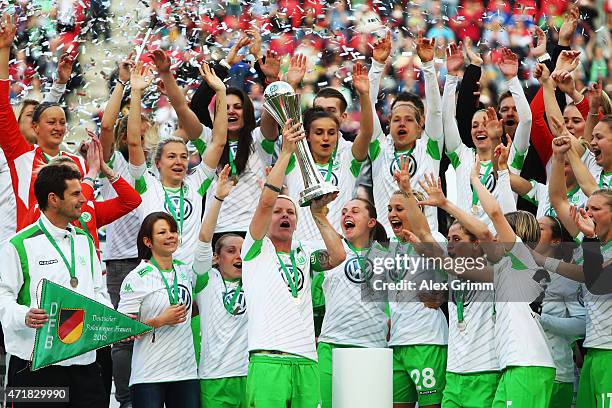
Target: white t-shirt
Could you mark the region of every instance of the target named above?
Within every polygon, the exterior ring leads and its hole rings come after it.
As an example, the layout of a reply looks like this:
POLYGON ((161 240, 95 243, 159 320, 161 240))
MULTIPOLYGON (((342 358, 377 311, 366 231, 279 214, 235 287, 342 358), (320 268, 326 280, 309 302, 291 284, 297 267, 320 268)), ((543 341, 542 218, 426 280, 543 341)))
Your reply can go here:
MULTIPOLYGON (((259 127, 252 131, 252 141, 249 158, 244 171, 238 178, 238 182, 226 198, 220 211, 215 230, 215 233, 237 231, 247 231, 256 208, 261 192, 259 181, 265 177, 266 166, 271 164, 271 158, 274 151, 274 142, 265 140, 259 127)), ((204 127, 198 143, 210 144, 212 138, 212 130, 204 127)), ((230 146, 236 158, 237 142, 228 141, 230 146)), ((206 200, 207 207, 214 199, 213 194, 208 194, 206 200)), ((210 192, 216 191, 216 178, 212 183, 210 192)))
POLYGON ((0 216, 3 221, 0 226, 0 248, 2 248, 14 234, 16 229, 16 206, 15 195, 12 187, 10 171, 4 152, 0 148, 0 216))
MULTIPOLYGON (((102 254, 104 261, 134 258, 138 257, 137 248, 137 236, 141 224, 141 220, 138 208, 137 208, 106 226, 106 247, 102 254)), ((135 185, 129 171, 129 163, 119 151, 115 151, 108 164, 115 171, 128 182, 132 185, 135 185)), ((101 192, 104 200, 108 200, 117 197, 117 193, 106 178, 102 178, 101 192)))
MULTIPOLYGON (((338 197, 328 205, 329 212, 327 218, 336 231, 341 231, 340 223, 343 206, 354 197, 356 184, 363 162, 359 162, 352 156, 352 143, 339 139, 338 150, 335 157, 331 162, 333 170, 328 174, 329 163, 323 165, 315 164, 323 179, 340 189, 338 197)), ((295 234, 303 241, 321 240, 321 234, 313 219, 309 207, 299 207, 297 228, 295 234)), ((299 165, 295 160, 291 160, 291 168, 287 171, 286 182, 289 195, 297 201, 300 194, 304 189, 303 179, 299 165)))
POLYGON ((495 327, 495 335, 496 351, 501 369, 511 366, 530 366, 555 367, 542 327, 530 307, 530 303, 536 300, 542 293, 542 286, 533 278, 538 270, 543 271, 535 262, 528 248, 517 236, 514 246, 494 267, 496 320, 495 327))
POLYGON ((272 242, 267 236, 257 242, 247 231, 241 254, 243 261, 243 279, 244 291, 248 301, 249 316, 248 321, 248 351, 263 350, 274 350, 293 354, 317 361, 317 356, 314 337, 314 325, 311 292, 311 250, 298 242, 294 243, 292 250, 298 271, 297 282, 298 297, 294 298, 279 259, 280 257, 292 281, 296 280, 289 254, 277 252, 272 242))
MULTIPOLYGON (((447 371, 455 373, 473 373, 499 370, 499 364, 495 349, 495 340, 494 336, 495 326, 493 315, 495 309, 493 292, 474 290, 466 291, 463 295, 463 322, 465 326, 465 330, 460 330, 458 326, 457 302, 460 297, 459 291, 451 290, 448 306, 449 314, 449 327, 447 371)), ((449 282, 458 278, 450 275, 449 282)))
MULTIPOLYGON (((416 191, 423 191, 417 181, 423 181, 425 174, 433 173, 437 177, 439 172, 442 147, 442 140, 437 141, 424 134, 416 140, 414 148, 404 152, 396 152, 392 136, 382 134, 370 144, 369 156, 372 163, 373 197, 379 221, 385 228, 388 235, 394 235, 387 217, 389 200, 395 191, 400 190, 393 176, 394 171, 400 170, 402 157, 407 157, 409 161, 409 167, 412 188, 416 191)), ((425 212, 431 231, 438 231, 437 211, 435 207, 427 206, 425 212)))
MULTIPOLYGON (((556 212, 551 206, 549 198, 548 185, 537 182, 534 180, 529 180, 532 185, 532 189, 525 195, 523 197, 538 207, 536 216, 538 219, 544 216, 552 216, 556 217, 556 212)), ((588 198, 582 191, 578 184, 575 188, 567 192, 567 196, 569 204, 581 208, 585 208, 588 198)))
MULTIPOLYGON (((166 325, 156 329, 135 340, 131 366, 130 386, 135 384, 190 380, 198 378, 190 319, 185 322, 170 326, 166 325)), ((146 321, 158 316, 170 307, 169 295, 161 274, 163 273, 173 295, 178 297, 178 303, 188 306, 187 316, 191 315, 193 276, 192 269, 182 262, 174 260, 174 270, 177 276, 178 294, 173 290, 174 274, 171 270, 162 272, 149 262, 143 261, 132 271, 128 274, 122 283, 118 311, 128 314, 139 314, 140 321, 146 321)))
MULTIPOLYGON (((247 375, 249 361, 247 331, 247 305, 241 280, 225 280, 217 269, 213 268, 198 277, 195 289, 196 296, 201 322, 201 353, 199 369, 199 379, 212 379, 241 376, 247 375)), ((197 249, 199 254, 203 252, 211 253, 210 244, 198 241, 197 249)))
POLYGON ((130 172, 135 178, 135 189, 142 195, 142 203, 139 207, 139 213, 142 221, 148 215, 154 212, 167 212, 177 221, 181 243, 173 257, 188 264, 192 263, 202 219, 202 200, 215 175, 214 170, 207 167, 203 161, 193 169, 191 174, 186 175, 181 188, 174 189, 163 186, 160 180, 147 171, 144 164, 138 167, 130 166, 130 172), (183 198, 183 209, 181 210, 181 189, 183 198), (184 218, 182 222, 181 211, 184 218))
POLYGON ((578 317, 582 318, 582 331, 584 334, 584 319, 586 312, 582 300, 582 293, 581 284, 560 275, 553 273, 550 276, 551 281, 547 286, 542 307, 541 319, 547 341, 556 365, 556 381, 568 383, 573 383, 575 376, 575 367, 573 356, 572 343, 583 336, 573 336, 556 333, 554 330, 547 328, 546 322, 549 318, 567 318, 578 317))
MULTIPOLYGON (((399 281, 403 280, 415 282, 417 286, 414 290, 389 290, 388 295, 390 311, 391 327, 389 346, 414 345, 446 345, 448 341, 448 326, 445 316, 441 310, 426 307, 418 298, 419 288, 422 281, 428 281, 436 272, 419 269, 412 274, 408 270, 396 271, 393 279, 399 281)), ((409 243, 400 243, 394 237, 391 249, 393 259, 398 254, 406 254, 412 257, 420 257, 409 243)))
POLYGON ((372 260, 386 250, 376 243, 372 243, 372 248, 356 249, 365 267, 365 273, 361 268, 359 259, 344 240, 344 247, 347 255, 345 261, 335 268, 325 272, 322 286, 325 297, 325 315, 318 341, 336 344, 366 347, 387 347, 386 339, 388 328, 387 323, 388 319, 385 310, 385 302, 375 301, 375 294, 367 282, 373 277, 372 260))

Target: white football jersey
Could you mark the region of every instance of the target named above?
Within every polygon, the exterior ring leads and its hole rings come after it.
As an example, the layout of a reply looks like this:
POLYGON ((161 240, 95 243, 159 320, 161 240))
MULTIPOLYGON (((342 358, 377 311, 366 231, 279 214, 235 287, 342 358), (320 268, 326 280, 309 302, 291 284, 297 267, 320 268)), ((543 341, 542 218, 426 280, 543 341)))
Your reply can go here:
POLYGON ((11 179, 10 170, 5 156, 1 148, 0 151, 0 215, 3 221, 0 227, 0 247, 1 249, 16 232, 16 202, 14 198, 14 194, 11 179))
POLYGON ((543 293, 543 287, 536 281, 537 277, 536 273, 544 270, 537 266, 527 246, 517 237, 513 248, 494 267, 496 320, 495 327, 495 335, 496 351, 501 369, 511 366, 530 366, 555 367, 542 327, 529 305, 543 293))
MULTIPOLYGON (((529 180, 532 185, 532 189, 525 195, 523 197, 537 206, 537 214, 536 216, 538 219, 544 216, 551 216, 556 217, 556 212, 551 206, 549 198, 548 185, 540 183, 534 180, 529 180)), ((578 184, 575 188, 567 192, 567 196, 569 204, 581 208, 585 208, 588 198, 582 191, 578 184)))
MULTIPOLYGON (((338 150, 334 158, 330 160, 331 166, 331 173, 329 170, 330 164, 315 164, 323 179, 339 188, 339 196, 328 205, 329 212, 327 218, 336 231, 342 232, 340 224, 343 206, 354 197, 357 178, 360 173, 363 162, 358 162, 352 155, 352 143, 340 139, 338 143, 338 150)), ((297 228, 295 234, 303 241, 321 240, 321 234, 314 221, 309 207, 299 207, 297 228)), ((298 201, 300 193, 305 189, 299 163, 292 159, 286 177, 286 183, 288 191, 288 195, 298 201)))
POLYGON ((142 203, 138 210, 142 221, 148 215, 154 212, 165 212, 173 216, 177 222, 181 243, 173 257, 188 264, 192 263, 202 219, 202 201, 215 175, 215 171, 207 167, 203 161, 193 169, 191 174, 187 174, 181 188, 171 188, 163 186, 159 179, 146 170, 146 166, 132 167, 131 174, 139 174, 139 177, 135 177, 135 189, 142 195, 142 203))
POLYGON ((372 248, 356 249, 361 261, 349 246, 344 242, 345 251, 347 255, 345 261, 334 269, 324 272, 323 289, 325 297, 325 315, 318 341, 344 345, 351 345, 363 347, 387 347, 386 337, 388 330, 387 324, 388 320, 385 310, 386 302, 377 301, 376 294, 368 284, 373 276, 373 270, 372 259, 387 251, 376 243, 372 243, 372 248), (363 270, 360 261, 364 266, 363 270))
MULTIPOLYGON (((190 320, 188 317, 185 322, 170 326, 166 325, 156 329, 135 340, 131 367, 130 386, 135 384, 189 380, 198 378, 190 320)), ((161 274, 163 273, 174 297, 178 297, 178 303, 188 305, 187 316, 191 315, 193 276, 192 269, 182 262, 175 260, 173 271, 166 271, 162 272, 149 262, 143 260, 139 266, 129 273, 122 283, 118 311, 128 314, 138 314, 140 321, 146 321, 162 314, 170 305, 169 295, 161 274), (176 272, 178 293, 173 290, 174 274, 176 272)))
POLYGON ((242 247, 242 260, 244 292, 248 300, 248 351, 265 350, 274 350, 293 354, 317 361, 317 356, 314 337, 314 325, 311 292, 311 250, 298 242, 294 242, 293 252, 297 271, 294 271, 289 254, 277 252, 272 242, 267 236, 256 242, 248 231, 242 247), (292 282, 297 281, 298 296, 294 298, 285 273, 281 265, 282 261, 292 282))

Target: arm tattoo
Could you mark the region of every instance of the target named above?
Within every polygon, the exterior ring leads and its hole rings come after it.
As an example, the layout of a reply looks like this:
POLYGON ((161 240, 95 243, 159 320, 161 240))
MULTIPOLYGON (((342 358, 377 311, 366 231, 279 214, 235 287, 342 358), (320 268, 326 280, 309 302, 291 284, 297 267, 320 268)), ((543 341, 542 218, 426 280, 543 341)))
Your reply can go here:
POLYGON ((311 256, 311 262, 310 260, 312 270, 317 272, 329 270, 333 268, 330 262, 330 258, 329 254, 327 250, 318 250, 313 252, 311 256))

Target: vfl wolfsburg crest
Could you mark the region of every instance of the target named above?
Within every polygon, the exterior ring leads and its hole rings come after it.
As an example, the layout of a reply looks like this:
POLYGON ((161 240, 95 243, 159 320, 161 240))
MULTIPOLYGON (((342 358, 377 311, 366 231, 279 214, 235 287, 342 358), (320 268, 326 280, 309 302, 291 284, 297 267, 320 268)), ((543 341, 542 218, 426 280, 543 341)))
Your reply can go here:
POLYGON ((346 277, 352 282, 357 284, 361 284, 366 282, 372 278, 373 274, 373 265, 371 259, 364 259, 363 261, 365 272, 361 267, 358 257, 353 257, 346 261, 344 267, 344 272, 346 277))
POLYGON ((417 170, 417 164, 415 159, 412 154, 403 154, 405 155, 400 155, 394 158, 395 159, 391 162, 390 169, 390 173, 392 177, 396 171, 401 171, 401 163, 402 159, 408 160, 409 166, 409 173, 412 178, 417 170))
POLYGON ((71 344, 77 341, 81 336, 83 332, 83 328, 85 313, 84 309, 61 309, 59 313, 59 318, 57 332, 59 340, 65 344, 71 344))
MULTIPOLYGON (((186 197, 184 197, 184 219, 188 219, 191 215, 193 211, 193 205, 191 201, 186 197)), ((176 212, 180 211, 180 195, 173 195, 168 197, 172 204, 176 212)), ((164 203, 164 211, 172 215, 172 211, 168 207, 167 203, 164 203)))

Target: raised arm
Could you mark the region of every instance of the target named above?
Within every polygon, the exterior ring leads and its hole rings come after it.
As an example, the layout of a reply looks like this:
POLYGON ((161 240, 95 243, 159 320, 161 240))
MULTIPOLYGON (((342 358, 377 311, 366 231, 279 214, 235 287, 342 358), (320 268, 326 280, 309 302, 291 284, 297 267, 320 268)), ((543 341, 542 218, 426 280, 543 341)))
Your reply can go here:
POLYGON ((254 240, 261 240, 267 233, 278 194, 281 190, 283 183, 285 172, 291 157, 296 149, 296 142, 306 136, 299 122, 293 125, 288 121, 283 130, 283 142, 281 151, 275 164, 268 175, 261 195, 249 227, 249 232, 254 240))
MULTIPOLYGON (((473 143, 471 135, 471 119, 476 111, 480 108, 479 95, 480 97, 480 80, 482 72, 481 68, 483 61, 479 54, 473 51, 471 37, 465 37, 465 46, 463 47, 470 63, 465 69, 461 83, 457 92, 457 101, 456 116, 457 124, 462 142, 469 147, 473 147, 473 143)), ((458 76, 458 74, 452 74, 458 76)))
POLYGON ((515 133, 513 147, 510 153, 509 165, 513 172, 519 173, 522 168, 529 146, 529 141, 532 124, 532 117, 530 107, 518 77, 518 57, 509 50, 504 54, 500 66, 506 80, 506 85, 511 93, 517 109, 519 120, 515 133))
POLYGON ((511 250, 516 240, 516 234, 504 216, 504 212, 493 196, 481 182, 479 173, 480 161, 479 157, 477 154, 472 172, 470 176, 470 180, 472 187, 477 193, 480 202, 484 211, 490 218, 497 233, 498 241, 503 243, 506 251, 511 250))
POLYGON ((450 215, 475 236, 479 241, 484 242, 492 241, 494 237, 488 227, 483 222, 472 216, 458 207, 446 198, 442 190, 442 186, 440 177, 435 177, 432 175, 425 175, 424 181, 419 180, 419 184, 423 190, 427 193, 427 199, 418 202, 418 205, 426 205, 438 207, 446 212, 450 215))
POLYGON ((44 96, 43 102, 54 102, 56 103, 60 101, 66 90, 66 85, 70 79, 74 60, 70 54, 64 53, 60 58, 58 62, 57 72, 57 76, 49 90, 44 96))
POLYGON ((171 64, 170 58, 164 50, 159 49, 152 52, 152 58, 157 69, 159 77, 163 81, 167 96, 177 115, 180 125, 184 130, 186 135, 189 140, 196 140, 202 133, 203 127, 195 113, 189 108, 187 102, 183 93, 170 70, 171 64))
POLYGON ((373 130, 373 111, 370 99, 370 87, 367 69, 361 63, 355 63, 353 67, 353 85, 359 95, 360 107, 360 126, 358 134, 353 143, 352 148, 352 152, 353 156, 356 160, 361 162, 367 158, 369 144, 372 138, 373 130))
POLYGON ((435 39, 425 39, 420 34, 417 40, 417 53, 422 63, 421 69, 424 74, 425 90, 425 95, 427 107, 427 113, 425 119, 425 132, 428 137, 438 143, 438 149, 441 153, 444 139, 442 122, 441 99, 439 86, 433 59, 434 59, 435 39))
POLYGON ((126 60, 119 63, 118 74, 118 79, 105 108, 102 118, 101 123, 100 141, 102 145, 104 161, 108 162, 111 158, 114 151, 114 133, 115 127, 120 110, 122 100, 126 84, 130 81, 131 70, 135 63, 130 60, 126 60))
MULTIPOLYGON (((273 50, 267 50, 265 60, 261 59, 258 60, 260 68, 266 77, 266 84, 279 80, 280 64, 281 63, 280 58, 273 50)), ((261 114, 261 120, 260 124, 262 135, 268 140, 275 141, 278 137, 278 125, 273 117, 264 108, 261 114)))
POLYGON ((369 95, 373 113, 373 136, 376 138, 384 134, 378 115, 376 113, 375 108, 379 92, 380 85, 386 64, 391 52, 391 32, 387 31, 385 37, 374 43, 373 48, 372 63, 368 75, 370 89, 369 95))
POLYGON ((579 230, 570 214, 570 205, 567 198, 567 190, 564 170, 565 162, 565 156, 571 147, 571 136, 564 136, 553 139, 553 152, 551 173, 548 180, 549 192, 549 197, 550 203, 556 213, 558 218, 571 236, 575 237, 579 234, 579 230))
MULTIPOLYGON (((562 122, 563 120, 563 114, 557 102, 555 94, 555 85, 553 75, 551 74, 550 78, 546 78, 545 72, 542 76, 543 95, 548 123, 550 124, 553 117, 562 122)), ((557 77, 561 71, 571 72, 578 66, 580 51, 563 51, 559 57, 555 69, 556 74, 555 77, 557 77)), ((578 97, 573 91, 571 97, 578 97)), ((573 79, 571 85, 573 88, 573 79)), ((568 85, 566 89, 569 89, 569 83, 568 85)))
POLYGON ((211 142, 206 149, 202 161, 210 168, 216 168, 222 155, 227 139, 228 113, 226 94, 226 88, 223 82, 206 63, 201 68, 202 75, 210 87, 215 90, 216 100, 215 114, 212 132, 212 138, 211 142))
POLYGON ((443 130, 445 149, 447 153, 451 153, 455 152, 462 142, 455 116, 456 108, 455 94, 457 85, 459 81, 458 75, 460 70, 463 65, 463 56, 460 49, 454 44, 450 44, 447 50, 447 68, 448 74, 446 78, 442 100, 442 114, 443 130))
POLYGON ((587 91, 589 107, 589 110, 584 129, 583 135, 583 139, 589 143, 592 141, 592 135, 594 127, 599 123, 599 118, 600 108, 602 101, 602 83, 601 79, 596 83, 591 84, 587 91))
POLYGON ((3 14, 0 19, 0 148, 2 148, 7 160, 12 160, 31 149, 32 148, 21 133, 10 102, 10 86, 8 73, 10 49, 14 39, 16 31, 16 27, 8 14, 3 14))
POLYGON ((133 166, 140 167, 145 163, 145 155, 141 138, 141 104, 143 92, 151 83, 153 79, 149 68, 145 68, 142 62, 139 62, 132 71, 131 76, 131 92, 130 113, 128 117, 127 132, 127 137, 129 161, 133 166))
POLYGON ((344 249, 341 236, 333 227, 325 215, 327 212, 327 204, 337 198, 337 193, 333 193, 325 195, 319 199, 313 201, 310 206, 311 214, 325 244, 326 250, 320 250, 313 253, 315 269, 319 271, 329 270, 341 264, 346 259, 346 253, 344 249))
POLYGON ((567 153, 567 157, 569 160, 572 170, 577 181, 581 189, 586 196, 589 197, 591 196, 593 192, 599 189, 599 187, 593 175, 581 159, 579 154, 573 146, 567 153))

